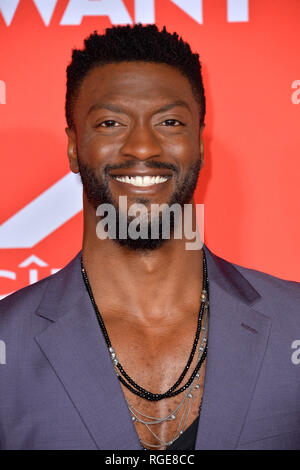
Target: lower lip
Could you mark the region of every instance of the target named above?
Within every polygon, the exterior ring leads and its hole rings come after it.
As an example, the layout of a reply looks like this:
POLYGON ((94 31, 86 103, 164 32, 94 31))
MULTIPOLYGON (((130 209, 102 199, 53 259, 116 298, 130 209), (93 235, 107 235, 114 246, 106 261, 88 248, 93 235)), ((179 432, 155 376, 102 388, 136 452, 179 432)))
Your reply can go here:
POLYGON ((159 183, 147 186, 135 186, 129 183, 119 181, 112 177, 111 178, 119 187, 128 192, 139 194, 150 193, 154 193, 161 190, 162 189, 167 186, 171 179, 171 178, 168 179, 164 182, 159 183))

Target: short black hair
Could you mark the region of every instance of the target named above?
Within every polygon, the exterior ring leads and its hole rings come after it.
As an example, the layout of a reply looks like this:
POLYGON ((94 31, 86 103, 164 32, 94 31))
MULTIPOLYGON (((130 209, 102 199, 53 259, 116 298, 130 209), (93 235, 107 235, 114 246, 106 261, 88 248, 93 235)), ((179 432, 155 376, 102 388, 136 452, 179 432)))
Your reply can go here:
POLYGON ((96 31, 84 40, 84 46, 83 50, 73 49, 71 62, 67 68, 67 85, 65 109, 67 123, 70 128, 74 128, 73 113, 74 104, 79 92, 81 83, 89 71, 97 66, 114 63, 137 61, 167 64, 176 68, 189 79, 194 95, 200 106, 200 125, 204 124, 205 110, 205 97, 199 57, 198 53, 192 53, 190 46, 179 37, 177 33, 170 34, 164 26, 160 32, 155 24, 145 25, 139 24, 133 26, 115 26, 106 29, 105 34, 99 35, 96 31))

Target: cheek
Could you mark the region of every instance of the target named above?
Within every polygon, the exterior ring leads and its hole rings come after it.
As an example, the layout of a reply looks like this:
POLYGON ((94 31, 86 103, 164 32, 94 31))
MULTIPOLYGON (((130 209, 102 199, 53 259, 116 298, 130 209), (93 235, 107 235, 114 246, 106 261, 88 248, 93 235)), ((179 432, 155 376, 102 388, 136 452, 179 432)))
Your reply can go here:
POLYGON ((118 153, 118 144, 111 139, 106 138, 98 135, 94 136, 86 136, 78 142, 78 152, 81 160, 93 167, 97 167, 97 166, 111 162, 112 158, 118 153))
POLYGON ((188 167, 199 158, 200 150, 199 142, 191 137, 189 137, 182 139, 175 139, 169 144, 165 150, 167 155, 172 156, 179 168, 186 169, 184 168, 188 167))

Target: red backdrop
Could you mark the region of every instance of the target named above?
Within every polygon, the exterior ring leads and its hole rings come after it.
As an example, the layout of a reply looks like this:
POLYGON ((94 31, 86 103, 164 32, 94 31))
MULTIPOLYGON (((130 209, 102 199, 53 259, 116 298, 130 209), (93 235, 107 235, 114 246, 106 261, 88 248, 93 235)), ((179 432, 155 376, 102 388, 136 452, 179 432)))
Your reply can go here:
POLYGON ((100 33, 114 22, 155 22, 160 27, 166 25, 169 31, 177 31, 200 55, 203 65, 208 107, 205 134, 205 161, 196 194, 196 202, 205 204, 205 243, 217 254, 236 263, 288 279, 300 281, 299 233, 300 194, 299 185, 300 165, 299 152, 300 72, 299 68, 300 46, 299 36, 300 0, 184 0, 160 0, 143 2, 139 0, 0 0, 0 123, 1 176, 0 253, 0 295, 3 296, 64 266, 80 250, 82 233, 82 216, 78 186, 69 175, 64 128, 65 72, 73 47, 82 47, 83 39, 96 29, 100 33))

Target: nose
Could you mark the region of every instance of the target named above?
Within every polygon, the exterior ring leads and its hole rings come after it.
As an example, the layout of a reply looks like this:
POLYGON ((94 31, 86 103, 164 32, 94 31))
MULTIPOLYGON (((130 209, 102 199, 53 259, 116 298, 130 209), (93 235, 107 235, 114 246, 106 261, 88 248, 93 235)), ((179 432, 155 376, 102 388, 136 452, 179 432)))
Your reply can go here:
POLYGON ((127 135, 124 143, 120 150, 122 155, 141 160, 146 160, 155 157, 159 157, 162 151, 161 147, 157 139, 154 134, 153 130, 145 124, 137 124, 127 135))

